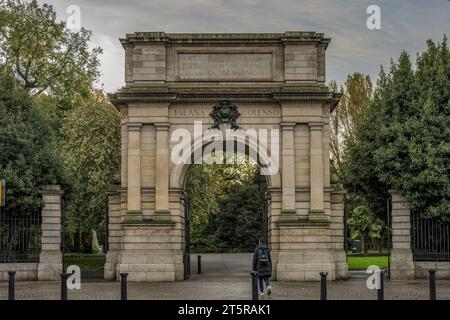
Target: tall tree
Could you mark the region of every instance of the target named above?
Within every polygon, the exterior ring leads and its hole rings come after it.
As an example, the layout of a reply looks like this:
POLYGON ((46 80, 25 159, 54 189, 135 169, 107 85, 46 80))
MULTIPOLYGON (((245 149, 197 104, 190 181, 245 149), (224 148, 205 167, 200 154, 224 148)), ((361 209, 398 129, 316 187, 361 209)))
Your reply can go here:
POLYGON ((115 177, 119 173, 120 159, 120 122, 119 113, 102 92, 98 91, 88 99, 81 99, 76 108, 67 112, 63 120, 61 134, 63 139, 61 156, 68 177, 71 177, 71 188, 68 192, 66 214, 66 230, 69 235, 78 237, 72 238, 78 246, 84 244, 84 250, 89 252, 92 229, 100 234, 104 231, 104 219, 107 208, 107 192, 109 191, 115 177))
POLYGON ((99 77, 98 67, 99 63, 98 55, 102 52, 100 48, 89 49, 89 43, 92 33, 82 28, 79 32, 74 32, 68 29, 64 21, 57 22, 55 12, 52 6, 45 4, 41 6, 34 0, 27 2, 19 0, 0 1, 0 59, 12 68, 17 78, 21 80, 25 88, 33 95, 38 95, 42 93, 47 93, 58 98, 65 106, 71 105, 77 96, 88 94, 94 81, 99 77))
POLYGON ((32 107, 32 99, 29 94, 15 78, 10 68, 0 65, 0 175, 5 176, 9 185, 7 197, 7 208, 16 215, 39 212, 41 205, 41 197, 38 190, 42 185, 56 182, 60 180, 59 159, 55 151, 52 142, 51 132, 45 119, 40 112, 32 107))
MULTIPOLYGON (((356 127, 361 120, 366 109, 372 98, 373 92, 373 86, 370 77, 359 73, 355 73, 348 76, 345 85, 340 87, 339 92, 341 95, 340 103, 331 115, 330 124, 330 148, 332 160, 332 170, 336 173, 340 174, 343 160, 346 150, 346 142, 355 141, 355 135, 356 127)), ((336 83, 332 83, 330 87, 332 91, 337 92, 338 90, 336 83)))
POLYGON ((388 189, 397 189, 405 195, 413 208, 434 216, 440 216, 447 219, 450 217, 450 56, 446 37, 443 42, 436 44, 430 40, 426 51, 418 56, 414 70, 408 54, 403 52, 396 63, 393 62, 388 75, 381 71, 374 99, 356 133, 356 140, 348 144, 348 155, 344 168, 344 181, 347 189, 362 195, 367 199, 375 212, 382 213, 388 189))

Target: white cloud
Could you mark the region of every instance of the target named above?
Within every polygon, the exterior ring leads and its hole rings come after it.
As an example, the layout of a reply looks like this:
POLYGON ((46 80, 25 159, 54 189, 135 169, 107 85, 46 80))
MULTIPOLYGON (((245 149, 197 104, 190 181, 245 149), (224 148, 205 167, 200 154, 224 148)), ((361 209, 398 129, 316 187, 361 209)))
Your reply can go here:
POLYGON ((119 0, 102 1, 98 0, 45 0, 54 5, 60 17, 64 16, 66 8, 73 4, 80 6, 82 14, 82 24, 94 33, 93 45, 104 47, 104 54, 101 58, 103 76, 101 80, 107 91, 114 91, 123 85, 123 50, 118 40, 126 34, 139 31, 194 32, 281 32, 289 30, 309 30, 323 32, 333 40, 327 54, 327 64, 328 80, 336 80, 341 83, 345 81, 347 74, 357 71, 367 73, 375 78, 381 64, 389 64, 390 58, 397 58, 403 48, 413 54, 424 49, 426 39, 432 38, 438 41, 442 39, 444 33, 450 29, 450 2, 439 0, 419 1, 421 0, 397 1, 379 0, 375 1, 361 0, 188 0, 131 0, 127 1, 119 0), (366 27, 366 7, 374 3, 381 7, 382 19, 382 31, 369 31, 366 27))

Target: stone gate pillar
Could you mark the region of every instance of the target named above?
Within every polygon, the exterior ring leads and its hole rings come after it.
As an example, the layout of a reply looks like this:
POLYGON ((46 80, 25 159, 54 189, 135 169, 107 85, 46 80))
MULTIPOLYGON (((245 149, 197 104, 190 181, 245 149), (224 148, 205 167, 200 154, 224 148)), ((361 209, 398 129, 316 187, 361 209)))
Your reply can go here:
POLYGON ((112 191, 108 195, 108 240, 108 245, 105 264, 104 269, 104 276, 105 280, 116 280, 116 271, 121 245, 121 202, 120 185, 115 185, 112 191))
POLYGON ((414 266, 411 248, 411 225, 410 218, 411 214, 408 202, 403 197, 400 192, 394 191, 389 191, 392 198, 392 240, 391 267, 391 279, 396 280, 414 279, 414 266))
POLYGON ((41 227, 42 231, 41 244, 41 251, 39 259, 38 272, 38 280, 59 280, 63 269, 63 265, 61 249, 61 197, 63 193, 61 190, 59 185, 49 185, 42 187, 41 192, 43 202, 42 219, 42 223, 41 227))

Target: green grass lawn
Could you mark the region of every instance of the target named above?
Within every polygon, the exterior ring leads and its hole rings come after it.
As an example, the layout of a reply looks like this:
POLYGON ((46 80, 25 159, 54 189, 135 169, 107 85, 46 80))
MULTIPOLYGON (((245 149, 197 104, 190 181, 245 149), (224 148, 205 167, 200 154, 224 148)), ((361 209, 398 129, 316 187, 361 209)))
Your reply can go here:
POLYGON ((373 265, 379 266, 381 268, 387 268, 388 266, 388 257, 386 256, 348 256, 348 266, 349 270, 366 270, 368 266, 373 265))
POLYGON ((103 271, 104 266, 106 258, 106 255, 102 254, 74 254, 68 253, 70 254, 64 254, 64 270, 71 265, 76 265, 80 267, 81 271, 103 271))

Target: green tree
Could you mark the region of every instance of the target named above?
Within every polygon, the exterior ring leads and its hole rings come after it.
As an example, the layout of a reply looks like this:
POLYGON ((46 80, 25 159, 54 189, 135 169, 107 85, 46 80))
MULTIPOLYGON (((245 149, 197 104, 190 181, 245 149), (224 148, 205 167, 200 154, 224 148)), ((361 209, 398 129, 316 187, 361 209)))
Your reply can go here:
POLYGON ((23 214, 29 214, 33 212, 39 212, 41 208, 41 197, 38 189, 45 184, 55 183, 60 180, 59 159, 52 143, 51 131, 45 119, 40 112, 32 107, 32 99, 29 94, 15 78, 12 72, 8 67, 0 66, 0 175, 5 176, 9 185, 7 197, 7 208, 16 215, 23 214))
POLYGON ((186 190, 189 198, 190 232, 191 247, 193 251, 210 251, 214 252, 233 251, 245 251, 252 250, 256 240, 265 234, 264 219, 264 212, 266 185, 265 179, 259 173, 257 166, 241 155, 235 154, 229 156, 239 160, 239 164, 205 164, 192 166, 189 170, 186 182, 186 190))
POLYGON ((381 236, 383 228, 383 222, 378 218, 365 206, 358 206, 351 212, 351 216, 348 220, 348 224, 351 232, 351 238, 354 240, 359 238, 362 242, 362 246, 364 251, 366 255, 368 251, 368 242, 371 241, 372 243, 372 247, 374 248, 378 245, 379 250, 381 251, 381 236))
POLYGON ((356 131, 356 140, 349 143, 344 168, 344 182, 347 189, 365 197, 372 210, 379 215, 384 214, 384 200, 388 197, 388 189, 396 189, 402 192, 410 203, 413 209, 422 211, 432 216, 440 216, 445 219, 450 218, 450 56, 446 37, 443 42, 436 44, 430 40, 425 52, 418 55, 414 69, 408 54, 403 52, 397 62, 392 64, 388 75, 381 70, 373 101, 356 131))
POLYGON ((216 226, 215 233, 218 239, 228 248, 234 251, 245 252, 251 252, 254 248, 258 239, 265 239, 267 234, 266 213, 265 207, 266 205, 265 194, 267 190, 266 185, 265 178, 260 176, 259 172, 255 172, 253 179, 249 182, 241 184, 236 184, 229 186, 224 195, 219 201, 220 212, 214 218, 213 222, 216 226))
POLYGON ((62 105, 71 106, 77 97, 88 95, 93 83, 99 76, 98 68, 99 64, 98 56, 101 52, 100 48, 89 49, 89 43, 92 33, 82 28, 79 32, 73 32, 68 29, 64 21, 56 22, 56 14, 52 6, 45 4, 41 6, 34 0, 27 2, 15 0, 0 1, 0 58, 13 69, 15 75, 32 95, 38 95, 45 93, 58 98, 62 105))
POLYGON ((76 248, 85 251, 89 251, 91 246, 92 229, 102 236, 104 229, 104 218, 107 211, 107 194, 113 182, 119 171, 120 161, 120 120, 118 111, 109 102, 100 90, 88 99, 81 99, 77 108, 67 112, 63 120, 61 135, 63 139, 62 150, 62 157, 67 176, 71 178, 71 188, 68 193, 65 220, 66 231, 76 248))
MULTIPOLYGON (((340 87, 339 92, 341 96, 340 102, 331 115, 330 124, 330 149, 332 161, 332 170, 339 175, 341 174, 342 165, 346 149, 346 144, 355 141, 355 136, 356 128, 369 104, 372 99, 373 91, 373 86, 370 77, 360 73, 355 73, 348 76, 345 85, 340 87)), ((331 83, 330 87, 332 91, 337 92, 338 90, 336 83, 331 83)))

